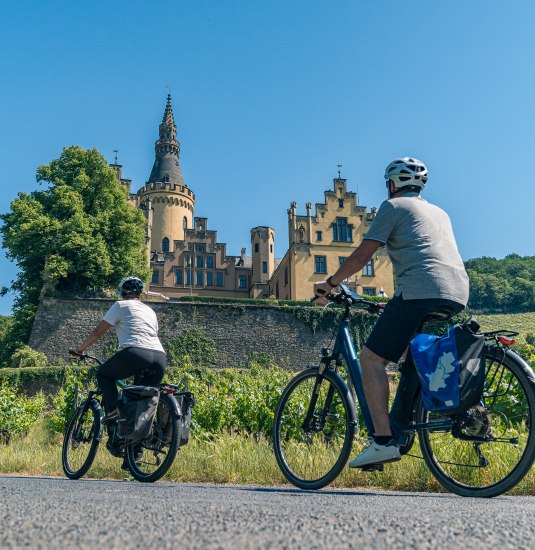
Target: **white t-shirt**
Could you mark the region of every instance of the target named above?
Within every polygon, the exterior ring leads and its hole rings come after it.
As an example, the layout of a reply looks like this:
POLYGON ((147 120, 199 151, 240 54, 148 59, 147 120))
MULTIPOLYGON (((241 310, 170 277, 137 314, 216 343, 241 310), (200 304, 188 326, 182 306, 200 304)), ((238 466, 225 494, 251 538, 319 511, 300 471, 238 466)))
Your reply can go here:
POLYGON ((137 347, 165 352, 158 337, 158 321, 155 313, 150 307, 138 300, 130 299, 115 302, 110 308, 103 318, 103 320, 115 327, 116 332, 119 342, 119 348, 123 349, 127 347, 137 347))

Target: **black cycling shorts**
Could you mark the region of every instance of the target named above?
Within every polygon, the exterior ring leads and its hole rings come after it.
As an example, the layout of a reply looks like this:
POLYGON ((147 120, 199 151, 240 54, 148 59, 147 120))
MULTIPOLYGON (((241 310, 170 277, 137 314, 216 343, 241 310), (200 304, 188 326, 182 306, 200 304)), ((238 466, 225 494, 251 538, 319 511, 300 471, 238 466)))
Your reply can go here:
POLYGON ((452 316, 463 310, 465 306, 454 301, 442 299, 427 299, 405 300, 400 296, 394 296, 387 304, 383 312, 379 317, 366 343, 366 347, 379 356, 392 362, 397 362, 401 357, 412 339, 422 324, 423 319, 432 313, 446 308, 451 310, 452 316))

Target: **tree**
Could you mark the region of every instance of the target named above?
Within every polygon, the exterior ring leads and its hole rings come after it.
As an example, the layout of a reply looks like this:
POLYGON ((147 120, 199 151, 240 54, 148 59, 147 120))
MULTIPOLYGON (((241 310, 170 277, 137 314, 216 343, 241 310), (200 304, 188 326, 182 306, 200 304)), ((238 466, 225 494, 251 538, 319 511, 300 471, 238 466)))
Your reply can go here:
POLYGON ((11 327, 11 351, 28 340, 40 292, 46 278, 46 284, 59 290, 82 291, 112 288, 126 274, 134 274, 146 280, 148 275, 145 234, 145 218, 140 210, 128 204, 126 188, 122 185, 102 155, 95 149, 84 150, 76 145, 64 149, 60 157, 37 169, 36 179, 41 184, 46 183, 48 188, 30 193, 20 193, 11 204, 10 211, 0 216, 2 223, 0 230, 8 257, 16 262, 20 270, 11 287, 17 294, 14 306, 14 318, 11 327))

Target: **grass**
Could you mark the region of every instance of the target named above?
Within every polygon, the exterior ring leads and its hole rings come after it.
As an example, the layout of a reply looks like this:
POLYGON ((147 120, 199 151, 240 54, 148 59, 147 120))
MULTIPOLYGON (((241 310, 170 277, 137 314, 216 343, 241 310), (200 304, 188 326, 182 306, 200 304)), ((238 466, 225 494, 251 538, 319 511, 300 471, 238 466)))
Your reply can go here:
MULTIPOLYGON (((250 437, 223 435, 212 438, 193 438, 188 445, 180 450, 174 463, 164 480, 178 482, 196 482, 230 484, 255 484, 272 486, 287 484, 277 465, 269 443, 262 439, 258 442, 250 437)), ((27 437, 15 440, 9 445, 0 447, 0 474, 64 476, 61 464, 62 435, 51 436, 42 421, 35 426, 27 437)), ((422 459, 405 456, 401 462, 386 465, 383 473, 366 473, 345 468, 331 486, 350 488, 375 488, 387 490, 420 491, 443 491, 442 487, 434 480, 422 459)), ((121 459, 113 458, 101 444, 94 463, 86 477, 95 478, 130 479, 130 475, 120 469, 121 459)), ((534 468, 511 494, 535 496, 535 473, 534 468)), ((363 442, 356 441, 352 456, 356 453, 363 442)), ((419 455, 420 449, 416 444, 412 452, 419 455)))

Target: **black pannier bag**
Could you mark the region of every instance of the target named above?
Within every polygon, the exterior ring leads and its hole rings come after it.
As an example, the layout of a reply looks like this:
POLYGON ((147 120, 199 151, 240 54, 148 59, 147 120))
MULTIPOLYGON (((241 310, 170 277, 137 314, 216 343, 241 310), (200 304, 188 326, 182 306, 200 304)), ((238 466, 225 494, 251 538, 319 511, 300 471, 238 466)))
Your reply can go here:
POLYGON ((441 412, 448 415, 453 415, 463 413, 481 400, 484 386, 485 374, 485 339, 483 334, 479 332, 479 323, 472 317, 469 321, 452 326, 445 335, 440 337, 427 334, 419 334, 412 341, 410 347, 413 360, 421 382, 423 403, 426 410, 441 412))
POLYGON ((119 416, 117 428, 117 435, 124 438, 130 442, 136 442, 147 438, 150 434, 158 405, 159 397, 159 393, 158 388, 142 386, 130 386, 122 389, 119 394, 118 405, 119 416))
POLYGON ((176 393, 174 396, 177 401, 180 411, 180 446, 188 444, 190 431, 192 414, 192 409, 195 404, 194 396, 190 391, 176 393))

